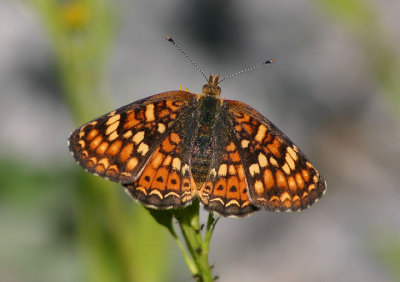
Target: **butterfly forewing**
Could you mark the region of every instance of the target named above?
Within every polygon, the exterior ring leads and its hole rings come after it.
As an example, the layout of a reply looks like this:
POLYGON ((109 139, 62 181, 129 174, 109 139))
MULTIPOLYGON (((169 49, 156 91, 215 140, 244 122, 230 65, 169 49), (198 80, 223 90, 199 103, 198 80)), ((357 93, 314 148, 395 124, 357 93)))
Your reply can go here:
POLYGON ((183 207, 190 203, 196 192, 196 186, 189 166, 191 153, 190 148, 187 144, 191 144, 194 135, 192 131, 195 127, 196 120, 192 114, 189 113, 177 121, 170 133, 155 150, 151 157, 138 178, 132 184, 126 185, 130 194, 136 199, 145 205, 150 207, 162 209, 183 207))
POLYGON ((158 148, 162 142, 186 116, 193 108, 196 102, 196 95, 181 91, 175 91, 158 94, 132 103, 109 113, 84 125, 73 132, 69 139, 69 148, 77 162, 87 171, 123 184, 128 184, 134 182, 153 153, 158 148))
POLYGON ((223 109, 229 117, 227 121, 232 129, 234 136, 235 143, 238 147, 240 155, 245 171, 249 197, 252 204, 273 211, 297 211, 306 208, 318 200, 323 194, 325 190, 325 182, 314 167, 306 158, 302 152, 280 130, 264 117, 246 104, 237 101, 225 100, 223 109))

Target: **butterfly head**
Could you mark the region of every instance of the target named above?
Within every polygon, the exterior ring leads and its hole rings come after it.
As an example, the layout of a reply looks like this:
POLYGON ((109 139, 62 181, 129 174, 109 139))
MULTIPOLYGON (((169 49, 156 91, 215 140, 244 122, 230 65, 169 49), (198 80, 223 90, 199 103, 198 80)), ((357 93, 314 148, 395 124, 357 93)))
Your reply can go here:
POLYGON ((210 74, 210 76, 208 80, 208 84, 205 84, 202 89, 202 93, 205 95, 210 95, 219 97, 221 92, 221 88, 218 86, 219 80, 219 75, 216 75, 210 74))

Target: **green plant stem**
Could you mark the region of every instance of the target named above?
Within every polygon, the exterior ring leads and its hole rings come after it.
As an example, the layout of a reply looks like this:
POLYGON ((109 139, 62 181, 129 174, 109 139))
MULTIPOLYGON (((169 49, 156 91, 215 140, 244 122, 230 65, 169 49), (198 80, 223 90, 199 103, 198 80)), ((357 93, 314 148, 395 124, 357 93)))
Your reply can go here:
POLYGON ((195 199, 192 204, 192 205, 182 210, 175 211, 174 215, 177 220, 179 225, 188 250, 190 254, 192 261, 197 268, 193 268, 191 264, 187 264, 195 278, 200 281, 214 281, 208 259, 209 249, 209 242, 215 226, 212 213, 210 213, 207 225, 207 229, 203 241, 201 230, 201 226, 199 220, 199 200, 195 199))
POLYGON ((203 241, 202 228, 199 215, 200 207, 199 199, 195 198, 191 205, 183 209, 171 210, 156 210, 148 208, 148 210, 155 220, 160 224, 167 228, 177 244, 182 254, 187 265, 193 276, 197 281, 208 282, 214 280, 208 258, 210 241, 218 219, 214 218, 213 213, 209 212, 209 214, 203 241), (176 233, 172 221, 174 217, 177 221, 180 229, 186 246, 186 250, 183 243, 176 233))

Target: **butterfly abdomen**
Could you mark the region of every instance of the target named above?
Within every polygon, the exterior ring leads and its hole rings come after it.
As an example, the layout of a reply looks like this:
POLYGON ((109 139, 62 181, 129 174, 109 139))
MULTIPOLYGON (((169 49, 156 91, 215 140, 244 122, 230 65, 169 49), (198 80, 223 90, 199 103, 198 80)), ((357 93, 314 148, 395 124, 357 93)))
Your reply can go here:
POLYGON ((212 157, 213 148, 212 147, 212 136, 214 131, 216 116, 219 109, 220 105, 219 99, 213 96, 205 95, 200 98, 199 103, 199 109, 200 115, 198 127, 196 134, 191 160, 193 177, 196 183, 203 183, 207 179, 210 168, 212 157))

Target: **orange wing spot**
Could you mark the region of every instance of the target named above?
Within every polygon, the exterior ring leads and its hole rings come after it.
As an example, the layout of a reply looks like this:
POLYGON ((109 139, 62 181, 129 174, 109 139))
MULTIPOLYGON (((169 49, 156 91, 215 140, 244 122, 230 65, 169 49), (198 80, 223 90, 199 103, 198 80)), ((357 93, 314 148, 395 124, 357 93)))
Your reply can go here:
POLYGON ((169 178, 168 179, 167 185, 167 189, 170 190, 179 191, 180 189, 181 180, 179 174, 175 172, 171 172, 168 177, 168 175, 167 173, 166 175, 164 176, 169 178))
POLYGON ((267 189, 270 189, 274 187, 275 183, 273 174, 271 170, 267 169, 264 172, 263 177, 264 175, 264 182, 267 189))
POLYGON ((239 123, 246 123, 250 121, 250 116, 248 115, 240 114, 236 114, 236 119, 238 122, 239 123))
POLYGON ((249 135, 253 136, 254 132, 253 127, 250 125, 246 123, 242 124, 242 125, 244 129, 249 135))
POLYGON ((236 150, 236 147, 233 142, 229 142, 231 143, 227 146, 226 147, 226 151, 232 152, 236 150))
POLYGON ((235 127, 234 127, 236 131, 240 132, 242 129, 241 125, 235 125, 235 127))
POLYGON ((134 147, 132 143, 128 143, 121 151, 119 156, 121 161, 122 162, 124 163, 131 155, 133 151, 134 147))
POLYGON ((296 173, 295 177, 297 184, 301 190, 304 186, 304 181, 300 173, 296 173))
POLYGON ((138 159, 135 157, 134 157, 130 159, 129 160, 126 165, 126 170, 131 171, 132 171, 137 167, 138 163, 138 159))
POLYGON ((276 196, 272 196, 269 201, 270 207, 273 209, 279 209, 281 205, 280 199, 276 196))
POLYGON ((295 195, 292 200, 293 205, 293 209, 296 210, 300 209, 301 205, 300 197, 297 195, 295 195))
POLYGON ((240 156, 238 152, 238 151, 233 152, 235 153, 230 153, 229 156, 232 161, 236 163, 236 162, 240 162, 241 161, 240 156))
POLYGON ((105 154, 104 153, 107 149, 109 147, 109 143, 107 142, 102 142, 97 148, 96 153, 99 155, 105 154))
POLYGON ((229 165, 229 166, 228 170, 230 175, 236 175, 236 170, 234 165, 229 165))
POLYGON ((105 169, 108 168, 109 164, 110 166, 110 162, 108 158, 104 158, 100 160, 97 165, 101 165, 104 166, 105 169))
POLYGON ((162 167, 158 169, 153 181, 151 185, 152 188, 160 191, 164 191, 167 184, 167 182, 169 171, 166 167, 162 167))
POLYGON ((174 112, 180 109, 180 107, 175 105, 174 102, 171 100, 166 100, 166 107, 168 107, 172 111, 174 112))
POLYGON ((93 158, 90 158, 87 162, 86 166, 89 168, 94 167, 92 166, 96 165, 97 161, 97 158, 95 157, 91 157, 93 158))
POLYGON ((100 135, 96 137, 90 144, 90 148, 91 150, 95 150, 99 145, 103 139, 104 138, 100 135))
POLYGON ((159 118, 161 118, 169 115, 170 113, 171 112, 167 109, 164 109, 158 112, 157 113, 159 118))
POLYGON ((288 200, 282 201, 282 207, 286 209, 291 209, 292 205, 292 204, 291 200, 287 199, 288 200))
POLYGON ((108 167, 110 164, 109 159, 105 158, 104 158, 100 160, 97 164, 95 168, 96 172, 99 173, 104 173, 104 172, 108 167))
POLYGON ((220 178, 216 183, 213 190, 213 195, 218 196, 220 196, 225 197, 226 193, 226 185, 227 187, 226 179, 224 178, 220 178))
POLYGON ((150 188, 152 183, 154 180, 156 174, 156 170, 151 167, 152 166, 147 166, 143 172, 138 182, 139 185, 147 189, 149 189, 150 188))
POLYGON ((114 156, 117 155, 120 151, 122 145, 122 141, 120 140, 115 140, 117 141, 113 142, 107 151, 106 154, 110 156, 114 156))
POLYGON ((243 180, 244 180, 244 170, 242 165, 238 165, 236 166, 238 175, 240 181, 243 180))
POLYGON ((179 135, 173 132, 172 134, 171 132, 170 138, 172 142, 172 143, 177 144, 179 144, 181 141, 182 140, 179 136, 179 135))
POLYGON ((296 193, 297 189, 296 181, 295 181, 294 177, 290 176, 289 178, 288 176, 288 185, 290 190, 294 193, 296 193))
POLYGON ((281 170, 277 170, 276 173, 276 182, 278 186, 278 187, 283 188, 287 188, 287 183, 286 178, 281 170))
POLYGON ((124 129, 128 129, 133 127, 140 123, 141 121, 137 119, 136 120, 135 113, 133 112, 131 113, 127 116, 127 117, 125 121, 125 123, 123 127, 124 129))
POLYGON ((92 129, 88 134, 86 137, 86 140, 89 141, 91 140, 98 135, 99 131, 96 129, 92 129))
POLYGON ((272 143, 268 144, 267 147, 270 152, 278 158, 282 157, 280 151, 281 145, 278 139, 276 138, 275 138, 272 143))
POLYGON ((158 169, 161 165, 166 156, 162 153, 158 151, 156 151, 153 156, 151 160, 151 164, 154 169, 158 169))
POLYGON ((306 192, 304 192, 302 196, 303 201, 306 201, 304 202, 308 201, 308 193, 306 192))
POLYGON ((233 198, 238 200, 240 199, 239 182, 237 176, 232 176, 228 178, 227 185, 227 197, 229 198, 233 198))
POLYGON ((183 179, 182 186, 182 190, 186 191, 190 191, 192 186, 193 187, 194 187, 192 181, 187 177, 183 179))
POLYGON ((84 130, 82 128, 79 133, 79 138, 82 138, 85 134, 84 130))
POLYGON ((304 169, 302 171, 302 175, 306 183, 307 182, 310 180, 310 176, 308 171, 304 169))
POLYGON ((310 192, 315 189, 316 189, 316 185, 314 184, 310 184, 308 187, 308 191, 310 192))
POLYGON ((245 180, 239 180, 239 188, 241 196, 241 200, 244 201, 248 200, 247 186, 245 180))
POLYGON ((175 146, 174 144, 173 146, 169 140, 169 138, 167 138, 162 142, 161 146, 163 151, 167 153, 169 153, 174 150, 175 146))
POLYGON ((264 187, 263 183, 259 180, 257 180, 254 184, 254 188, 256 193, 258 196, 262 196, 263 195, 265 190, 264 187))
POLYGON ((114 165, 109 166, 106 172, 106 175, 112 176, 116 176, 119 172, 118 166, 114 164, 114 165))
POLYGON ((89 155, 87 151, 85 150, 84 149, 81 153, 81 158, 84 159, 88 157, 89 155))
POLYGON ((169 166, 171 164, 172 160, 172 156, 168 155, 164 160, 163 165, 165 166, 169 166))
POLYGON ((78 143, 81 147, 82 148, 86 147, 84 146, 86 145, 84 140, 79 140, 78 143))

